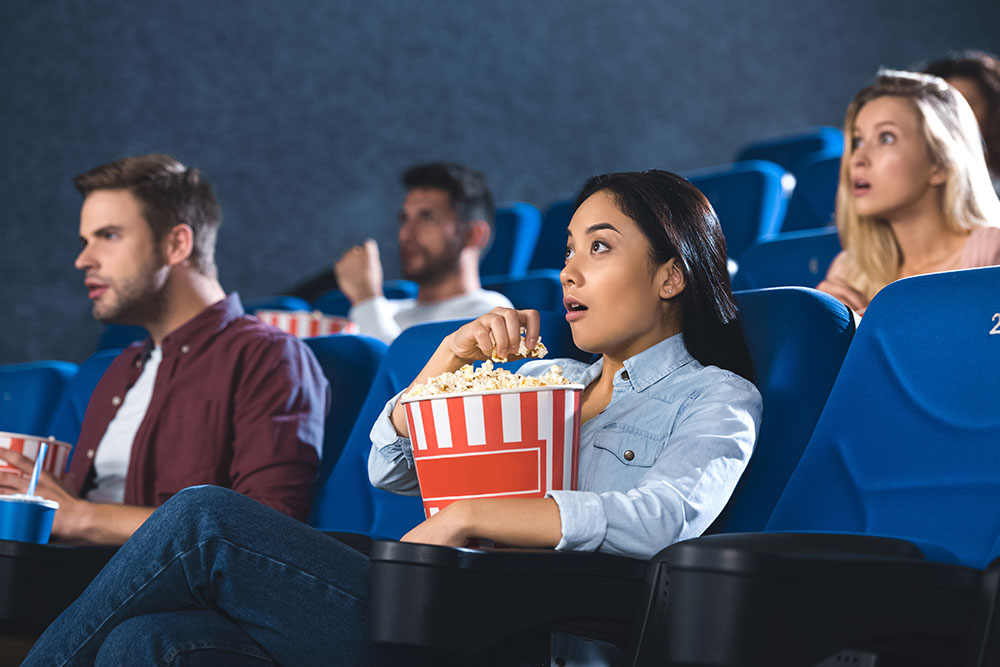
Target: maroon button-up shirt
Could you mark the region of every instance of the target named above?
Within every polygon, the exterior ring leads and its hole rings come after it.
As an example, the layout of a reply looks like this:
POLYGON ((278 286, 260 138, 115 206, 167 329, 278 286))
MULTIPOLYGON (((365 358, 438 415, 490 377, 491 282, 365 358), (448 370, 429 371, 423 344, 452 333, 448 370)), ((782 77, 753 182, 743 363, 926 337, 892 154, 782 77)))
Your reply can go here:
MULTIPOLYGON (((178 491, 191 485, 210 484, 229 487, 293 517, 306 519, 323 439, 324 419, 329 399, 329 386, 312 352, 299 340, 244 314, 238 295, 233 294, 203 311, 163 339, 160 363, 150 403, 134 439, 126 477, 124 504, 157 507, 178 491)), ((114 360, 91 396, 69 469, 81 496, 91 482, 94 458, 103 434, 141 372, 153 343, 149 340, 129 346, 114 360)))

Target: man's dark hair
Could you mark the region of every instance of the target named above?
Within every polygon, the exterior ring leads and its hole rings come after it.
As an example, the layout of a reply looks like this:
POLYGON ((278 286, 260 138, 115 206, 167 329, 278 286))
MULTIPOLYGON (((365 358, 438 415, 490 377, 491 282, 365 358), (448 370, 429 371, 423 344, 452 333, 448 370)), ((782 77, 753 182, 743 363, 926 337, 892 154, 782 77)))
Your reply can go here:
POLYGON ((188 168, 170 156, 163 154, 148 154, 124 158, 98 166, 74 177, 74 185, 84 197, 97 190, 128 189, 140 203, 143 215, 150 227, 157 244, 177 225, 186 224, 192 229, 193 246, 190 258, 191 265, 199 272, 210 277, 216 277, 214 251, 218 228, 221 224, 222 212, 209 183, 203 179, 198 169, 188 168))
POLYGON ((987 116, 980 129, 986 146, 988 163, 991 170, 996 171, 1000 170, 1000 59, 990 54, 980 51, 969 50, 955 53, 947 58, 933 62, 925 67, 924 72, 946 79, 959 78, 968 78, 976 84, 987 106, 987 116))
POLYGON ((485 220, 493 228, 495 211, 493 198, 486 183, 485 177, 481 172, 453 162, 439 162, 413 166, 403 173, 402 182, 407 191, 414 189, 441 189, 448 193, 451 205, 455 209, 459 223, 467 223, 473 220, 485 220))

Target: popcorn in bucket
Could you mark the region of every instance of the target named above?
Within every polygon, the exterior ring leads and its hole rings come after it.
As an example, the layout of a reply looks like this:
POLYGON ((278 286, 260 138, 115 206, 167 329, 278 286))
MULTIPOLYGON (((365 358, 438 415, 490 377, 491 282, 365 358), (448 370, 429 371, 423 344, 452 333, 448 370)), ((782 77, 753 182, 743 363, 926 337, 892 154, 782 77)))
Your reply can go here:
MULTIPOLYGON (((46 438, 35 436, 5 432, 0 432, 0 448, 7 449, 17 452, 32 460, 36 458, 42 442, 49 443, 43 464, 42 470, 49 472, 56 478, 62 478, 73 446, 68 443, 56 440, 52 437, 46 438)), ((17 469, 0 460, 0 473, 20 473, 17 469)))
POLYGON ((259 319, 284 331, 300 338, 323 336, 339 333, 349 334, 357 332, 357 325, 347 318, 327 315, 319 311, 302 311, 260 310, 255 314, 259 319))
MULTIPOLYGON (((549 490, 576 489, 582 385, 568 383, 559 375, 563 383, 447 394, 412 391, 402 399, 412 440, 412 449, 426 516, 431 516, 455 500, 466 498, 509 497, 542 498, 549 490)), ((514 381, 538 383, 538 379, 492 370, 488 361, 483 367, 491 374, 502 373, 514 381)), ((471 367, 462 370, 471 376, 471 367)))

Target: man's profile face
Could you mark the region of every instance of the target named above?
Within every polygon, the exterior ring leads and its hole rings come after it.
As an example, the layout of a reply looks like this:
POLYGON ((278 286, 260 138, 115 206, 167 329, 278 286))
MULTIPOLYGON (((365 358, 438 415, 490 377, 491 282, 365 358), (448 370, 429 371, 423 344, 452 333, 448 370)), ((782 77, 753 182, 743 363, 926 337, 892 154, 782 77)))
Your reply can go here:
POLYGON ((460 253, 464 245, 464 236, 461 232, 456 212, 452 206, 449 195, 446 191, 435 188, 415 188, 408 191, 400 213, 399 244, 403 276, 418 283, 432 283, 457 270, 460 253))
POLYGON ((79 234, 83 247, 75 263, 76 268, 85 271, 85 284, 93 304, 93 316, 101 322, 143 325, 155 318, 162 312, 164 294, 163 289, 168 273, 161 248, 155 243, 151 228, 144 218, 139 202, 128 189, 95 190, 85 198, 81 211, 79 234))

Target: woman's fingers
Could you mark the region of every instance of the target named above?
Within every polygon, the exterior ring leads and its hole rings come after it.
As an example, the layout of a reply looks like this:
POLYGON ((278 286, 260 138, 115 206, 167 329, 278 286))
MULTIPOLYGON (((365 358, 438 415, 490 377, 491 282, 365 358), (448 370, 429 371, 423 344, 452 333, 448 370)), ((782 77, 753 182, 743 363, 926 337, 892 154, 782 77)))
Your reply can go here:
POLYGON ((518 356, 522 327, 526 332, 525 342, 529 350, 536 345, 539 337, 540 317, 536 310, 517 310, 505 308, 496 308, 489 313, 462 327, 455 333, 454 344, 454 351, 457 356, 467 359, 485 359, 495 355, 501 358, 509 358, 518 356))

